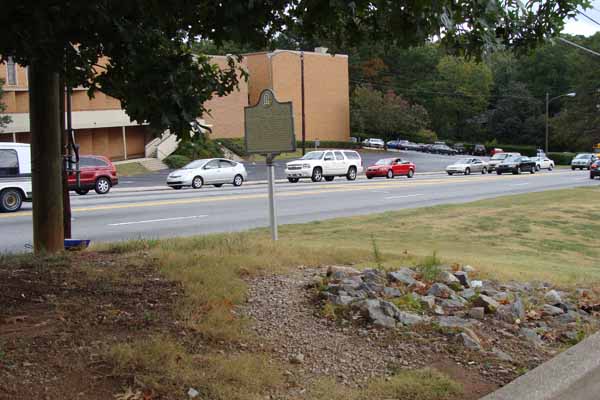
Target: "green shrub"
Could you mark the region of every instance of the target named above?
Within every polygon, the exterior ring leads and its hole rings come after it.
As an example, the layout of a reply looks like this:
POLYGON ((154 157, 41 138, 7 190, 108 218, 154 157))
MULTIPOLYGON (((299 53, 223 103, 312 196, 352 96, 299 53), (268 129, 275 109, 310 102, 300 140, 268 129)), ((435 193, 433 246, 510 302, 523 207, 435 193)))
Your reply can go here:
POLYGON ((413 135, 409 135, 413 141, 420 143, 433 143, 438 140, 438 136, 437 135, 434 131, 427 129, 422 129, 413 135))
POLYGON ((220 144, 231 151, 239 156, 244 157, 249 156, 246 152, 245 147, 244 138, 224 138, 222 139, 214 139, 213 141, 220 144))
POLYGON ((223 153, 220 148, 218 143, 205 137, 198 137, 188 141, 182 142, 178 145, 178 147, 173 154, 187 157, 191 160, 206 158, 223 157, 223 153))
POLYGON ((176 154, 172 154, 163 160, 163 161, 169 168, 174 169, 180 168, 184 166, 190 162, 191 161, 188 157, 176 154))
POLYGON ((548 152, 548 157, 554 161, 556 165, 570 165, 572 159, 575 157, 576 153, 564 152, 558 153, 550 152, 549 154, 548 152))

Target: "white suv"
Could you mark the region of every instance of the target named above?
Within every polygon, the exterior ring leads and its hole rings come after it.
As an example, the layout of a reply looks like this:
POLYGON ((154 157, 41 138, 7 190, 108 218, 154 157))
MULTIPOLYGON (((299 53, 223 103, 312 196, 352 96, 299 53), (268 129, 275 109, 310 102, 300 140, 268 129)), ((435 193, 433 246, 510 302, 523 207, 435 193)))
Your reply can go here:
POLYGON ((326 181, 332 181, 335 176, 344 176, 349 180, 355 180, 357 175, 363 171, 362 159, 357 151, 347 150, 321 150, 308 152, 300 159, 287 163, 285 172, 289 182, 294 183, 298 182, 300 178, 310 178, 314 182, 320 182, 324 177, 326 181))

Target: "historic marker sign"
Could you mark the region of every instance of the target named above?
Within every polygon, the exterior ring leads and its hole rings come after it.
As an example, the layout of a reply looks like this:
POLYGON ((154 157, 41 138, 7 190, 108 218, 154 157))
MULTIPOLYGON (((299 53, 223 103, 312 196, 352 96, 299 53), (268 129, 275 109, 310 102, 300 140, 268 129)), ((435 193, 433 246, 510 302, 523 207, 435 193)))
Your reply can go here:
POLYGON ((292 152, 296 151, 296 142, 294 128, 292 106, 292 102, 278 102, 271 90, 267 89, 261 93, 259 101, 255 106, 251 106, 245 107, 245 145, 247 154, 262 154, 266 155, 277 154, 284 152, 292 152))

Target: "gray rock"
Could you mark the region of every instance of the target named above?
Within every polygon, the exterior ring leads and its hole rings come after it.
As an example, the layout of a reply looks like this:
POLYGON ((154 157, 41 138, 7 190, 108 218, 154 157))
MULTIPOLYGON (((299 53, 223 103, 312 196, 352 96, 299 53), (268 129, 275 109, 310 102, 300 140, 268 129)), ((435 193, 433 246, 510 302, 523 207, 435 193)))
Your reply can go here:
POLYGON ((421 306, 429 310, 433 310, 436 304, 435 301, 435 296, 431 296, 427 295, 429 296, 420 296, 419 299, 421 306))
POLYGON ((509 306, 511 306, 511 310, 514 316, 521 320, 524 320, 526 316, 526 312, 525 307, 520 296, 517 295, 514 302, 509 306))
POLYGON ((396 271, 406 275, 407 275, 413 278, 416 278, 417 273, 412 269, 407 267, 403 267, 396 271))
POLYGON ((485 310, 483 307, 472 307, 468 312, 468 316, 471 318, 480 320, 484 318, 485 310))
POLYGON ((459 281, 463 287, 468 288, 470 287, 470 281, 468 277, 468 273, 464 271, 456 271, 455 273, 454 271, 454 275, 459 281))
POLYGON ((396 316, 397 320, 404 325, 408 326, 418 324, 425 322, 426 319, 420 316, 415 314, 402 311, 400 311, 396 316))
POLYGON ((482 288, 483 286, 483 282, 480 280, 473 280, 469 283, 471 283, 471 288, 482 288))
POLYGON ((442 316, 445 315, 445 312, 441 306, 437 305, 436 304, 432 311, 436 315, 442 316))
POLYGON ((384 302, 394 307, 382 306, 382 301, 375 299, 367 299, 365 300, 361 300, 353 304, 354 307, 358 308, 363 315, 372 323, 375 325, 390 328, 396 327, 396 321, 394 317, 387 314, 394 312, 392 308, 398 309, 394 305, 388 302, 384 302))
POLYGON ((480 340, 476 334, 471 330, 467 328, 464 328, 464 331, 458 334, 457 336, 463 345, 468 348, 472 350, 481 350, 481 344, 480 340))
POLYGON ((426 294, 441 298, 449 298, 452 294, 456 293, 450 288, 446 285, 442 283, 434 283, 426 294))
POLYGON ((535 330, 528 328, 521 328, 520 333, 530 342, 537 346, 541 346, 543 343, 541 339, 535 330))
POLYGON ((193 388, 189 388, 187 394, 190 399, 193 399, 199 396, 201 394, 197 390, 193 388))
POLYGON ((414 271, 410 270, 409 271, 413 272, 412 274, 409 273, 404 270, 406 269, 402 269, 402 270, 391 272, 388 273, 388 279, 393 282, 399 282, 407 286, 409 286, 413 285, 417 282, 416 279, 414 279, 414 271))
POLYGON ((461 309, 465 307, 465 303, 461 301, 459 301, 451 298, 449 299, 445 299, 441 300, 440 304, 443 308, 456 310, 457 309, 461 309))
POLYGON ((499 359, 504 361, 511 362, 513 361, 513 357, 511 356, 507 353, 501 350, 496 348, 492 348, 492 354, 493 354, 499 359))
POLYGON ((506 292, 498 292, 492 295, 493 299, 499 302, 506 302, 510 301, 510 295, 506 292))
POLYGON ((383 291, 383 295, 386 297, 390 298, 391 297, 400 297, 404 294, 403 293, 400 289, 392 287, 385 287, 383 291))
POLYGON ((473 298, 478 294, 475 290, 471 288, 466 288, 468 289, 465 289, 460 293, 461 297, 465 298, 465 299, 469 300, 473 298))
POLYGON ((360 271, 354 268, 345 266, 330 266, 327 271, 327 275, 330 279, 335 280, 341 280, 350 276, 360 275, 360 271))
POLYGON ((342 306, 346 306, 357 300, 356 298, 345 295, 337 295, 325 292, 323 296, 324 296, 325 299, 333 304, 342 306))
POLYGON ((466 265, 461 268, 462 270, 463 271, 467 273, 472 273, 476 271, 475 268, 469 265, 466 265))
POLYGON ((436 279, 438 281, 450 287, 454 290, 461 290, 462 286, 460 282, 451 272, 447 271, 441 271, 438 275, 436 279))
POLYGON ((363 283, 359 288, 359 290, 366 292, 367 296, 370 297, 377 297, 381 294, 383 293, 385 287, 383 284, 373 283, 363 283))
POLYGON ((551 316, 555 316, 559 315, 564 314, 564 312, 561 308, 557 307, 547 304, 545 304, 542 308, 542 310, 543 314, 551 316))
POLYGON ((555 305, 561 303, 562 299, 559 293, 555 290, 550 290, 545 294, 544 298, 547 303, 551 305, 555 305))
POLYGON ((580 320, 581 319, 581 315, 579 313, 575 311, 570 310, 565 313, 557 316, 556 315, 555 321, 562 324, 567 324, 576 322, 580 320))
POLYGON ((447 328, 467 328, 472 326, 473 322, 469 320, 455 316, 441 316, 438 320, 439 326, 447 328))
POLYGON ((380 307, 384 314, 390 317, 395 318, 400 312, 400 311, 396 305, 390 302, 386 301, 380 301, 380 307))
POLYGON ((501 305, 497 310, 497 314, 499 319, 508 323, 512 324, 520 320, 525 320, 525 309, 521 300, 518 296, 514 303, 506 305, 501 305))
POLYGON ((372 284, 385 285, 387 282, 385 275, 382 271, 374 269, 368 269, 364 270, 361 276, 364 282, 372 284))
POLYGON ((485 310, 485 312, 490 314, 495 313, 499 306, 498 302, 492 298, 483 294, 482 294, 473 300, 473 302, 474 306, 479 307, 483 307, 485 310))

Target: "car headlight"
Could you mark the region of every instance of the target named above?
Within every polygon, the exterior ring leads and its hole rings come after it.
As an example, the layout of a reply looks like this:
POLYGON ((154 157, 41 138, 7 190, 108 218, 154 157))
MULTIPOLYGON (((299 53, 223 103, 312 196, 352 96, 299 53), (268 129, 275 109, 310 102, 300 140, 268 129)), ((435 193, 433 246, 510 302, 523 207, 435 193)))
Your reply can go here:
POLYGON ((302 168, 310 168, 310 164, 304 164, 303 163, 302 168))

